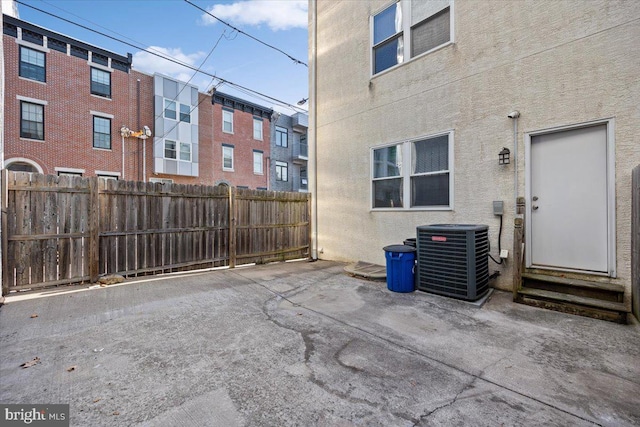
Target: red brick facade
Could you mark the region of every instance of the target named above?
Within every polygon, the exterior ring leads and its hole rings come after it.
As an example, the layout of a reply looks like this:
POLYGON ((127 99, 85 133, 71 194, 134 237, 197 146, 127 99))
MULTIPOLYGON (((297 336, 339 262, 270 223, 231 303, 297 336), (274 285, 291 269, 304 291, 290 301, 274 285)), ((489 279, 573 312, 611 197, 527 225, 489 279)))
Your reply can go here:
MULTIPOLYGON (((89 50, 89 59, 79 58, 47 47, 47 37, 40 46, 21 40, 19 36, 3 34, 5 74, 5 165, 10 167, 12 162, 19 161, 35 164, 46 174, 74 171, 81 172, 83 176, 112 175, 129 180, 170 179, 177 183, 214 185, 222 182, 235 186, 245 186, 251 188, 268 188, 268 163, 270 148, 270 110, 239 100, 243 106, 254 105, 248 110, 234 108, 234 130, 232 134, 222 132, 222 105, 213 105, 211 96, 200 92, 198 110, 198 148, 199 168, 197 177, 154 173, 153 137, 144 141, 134 137, 124 138, 124 165, 120 129, 123 125, 135 132, 148 125, 154 135, 154 76, 132 70, 111 69, 111 98, 91 94, 91 68, 108 69, 91 63, 92 47, 77 42, 89 50), (21 99, 44 106, 44 141, 20 137, 21 111, 21 99), (46 53, 46 80, 41 82, 19 76, 19 53, 21 45, 46 53), (111 119, 111 147, 107 149, 93 147, 93 115, 111 119), (234 146, 234 171, 222 171, 222 143, 234 146), (263 120, 262 141, 253 139, 253 123, 254 113, 263 120), (263 152, 263 174, 254 174, 254 149, 263 152)), ((23 24, 38 33, 39 28, 15 19, 18 25, 23 24)), ((54 33, 42 29, 44 36, 56 37, 54 33)), ((102 55, 109 53, 95 48, 102 55)), ((112 54, 121 61, 124 57, 112 54)))

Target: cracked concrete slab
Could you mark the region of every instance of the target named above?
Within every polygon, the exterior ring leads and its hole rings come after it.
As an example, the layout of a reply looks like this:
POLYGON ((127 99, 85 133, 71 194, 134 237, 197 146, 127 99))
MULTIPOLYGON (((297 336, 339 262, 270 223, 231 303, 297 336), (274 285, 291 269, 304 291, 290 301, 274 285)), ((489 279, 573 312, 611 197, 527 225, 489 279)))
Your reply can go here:
POLYGON ((66 288, 61 291, 8 297, 0 310, 0 403, 70 403, 71 425, 84 426, 234 426, 312 426, 553 425, 639 425, 640 412, 636 397, 640 394, 640 331, 637 325, 619 325, 511 303, 511 294, 496 291, 483 307, 421 292, 402 294, 388 291, 384 282, 370 282, 345 275, 343 264, 322 261, 272 264, 229 270, 143 278, 104 288, 66 288), (19 365, 38 356, 42 362, 25 370, 19 365))

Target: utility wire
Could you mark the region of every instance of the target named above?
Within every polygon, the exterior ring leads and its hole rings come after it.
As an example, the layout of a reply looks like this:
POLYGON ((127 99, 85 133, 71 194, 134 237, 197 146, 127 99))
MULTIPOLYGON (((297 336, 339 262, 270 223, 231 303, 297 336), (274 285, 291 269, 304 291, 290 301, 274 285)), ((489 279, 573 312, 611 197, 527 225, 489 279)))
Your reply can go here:
POLYGON ((189 64, 187 64, 163 54, 156 53, 148 49, 112 36, 75 22, 25 3, 19 0, 15 0, 15 2, 22 5, 74 25, 103 36, 113 40, 146 52, 189 69, 196 71, 225 83, 238 89, 243 89, 249 92, 255 96, 261 96, 279 105, 287 107, 295 111, 306 113, 306 110, 300 108, 289 103, 270 96, 228 80, 199 69, 189 64))
MULTIPOLYGON (((202 73, 201 69, 209 58, 213 53, 217 47, 221 40, 225 35, 226 30, 222 32, 222 33, 208 54, 201 63, 198 68, 202 73)), ((181 90, 179 91, 174 99, 171 100, 176 103, 181 93, 185 90, 187 86, 193 79, 197 74, 197 72, 194 72, 187 82, 183 86, 181 90)), ((165 107, 163 106, 161 112, 156 116, 154 122, 164 114, 165 107)), ((210 85, 215 81, 215 78, 212 78, 210 85)), ((165 132, 165 136, 168 133, 168 132, 165 132)), ((190 113, 194 110, 192 109, 190 113)), ((172 128, 169 132, 173 129, 172 128)))
POLYGON ((297 59, 289 54, 280 49, 257 38, 241 30, 211 13, 205 9, 204 9, 188 0, 183 0, 189 4, 212 17, 225 25, 242 34, 264 45, 281 53, 291 59, 294 63, 304 65, 306 68, 309 65, 302 61, 297 59))

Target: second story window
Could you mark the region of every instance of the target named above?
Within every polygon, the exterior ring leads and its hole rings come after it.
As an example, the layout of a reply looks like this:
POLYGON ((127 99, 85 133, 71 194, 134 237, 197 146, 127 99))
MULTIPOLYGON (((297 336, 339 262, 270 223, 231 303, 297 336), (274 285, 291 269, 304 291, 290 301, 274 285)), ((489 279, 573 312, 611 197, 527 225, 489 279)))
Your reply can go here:
POLYGON ((412 58, 447 44, 453 40, 452 25, 451 0, 417 1, 399 0, 372 17, 372 74, 376 74, 402 63, 412 58))
POLYGON ((91 94, 108 98, 111 98, 111 74, 112 73, 91 67, 91 94))
POLYGON ((277 146, 284 147, 288 147, 288 131, 285 127, 276 126, 276 138, 275 145, 277 146))
POLYGON ((228 133, 233 133, 233 111, 232 111, 224 109, 222 111, 222 116, 223 126, 222 128, 223 132, 228 133))
POLYGON ((42 82, 46 82, 46 60, 45 53, 40 51, 21 46, 20 51, 19 76, 29 79, 42 82))
POLYGON ((20 137, 38 140, 44 140, 44 105, 21 101, 20 132, 20 137))
POLYGON ((96 148, 107 149, 111 149, 111 119, 95 116, 93 118, 93 147, 96 148))
POLYGON ((177 141, 165 139, 165 146, 164 157, 167 159, 171 159, 183 161, 187 162, 191 162, 192 158, 192 148, 190 143, 179 142, 177 141))
POLYGON ((229 171, 233 171, 234 167, 234 147, 230 145, 223 145, 222 149, 223 157, 223 170, 229 171))

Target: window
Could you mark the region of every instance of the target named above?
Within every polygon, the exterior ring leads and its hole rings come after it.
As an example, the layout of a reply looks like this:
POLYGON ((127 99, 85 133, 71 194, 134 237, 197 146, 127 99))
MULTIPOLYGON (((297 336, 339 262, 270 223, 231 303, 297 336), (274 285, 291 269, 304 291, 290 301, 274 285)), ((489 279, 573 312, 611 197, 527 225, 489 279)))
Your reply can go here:
POLYGON ((305 190, 308 188, 308 179, 307 168, 305 167, 301 167, 300 170, 300 189, 305 190))
POLYGON ((412 58, 446 44, 452 40, 451 16, 450 0, 418 1, 400 0, 372 17, 372 52, 373 74, 379 73, 394 66, 403 63, 407 58, 412 58))
POLYGON ((180 160, 183 161, 191 162, 191 144, 187 143, 180 142, 179 147, 180 145, 180 160))
POLYGON ((152 183, 171 184, 173 184, 173 179, 161 178, 149 178, 149 182, 152 183))
POLYGON ((224 109, 222 111, 223 125, 223 129, 222 127, 223 132, 228 133, 233 133, 233 111, 232 111, 224 109))
POLYGON ((288 147, 288 130, 285 128, 278 126, 276 126, 276 146, 284 147, 288 147))
POLYGON ((44 106, 39 104, 29 103, 31 102, 21 101, 21 118, 20 137, 39 140, 44 140, 44 106))
POLYGON ((42 82, 46 82, 46 60, 45 53, 36 50, 21 46, 20 51, 19 76, 29 79, 42 82))
POLYGON ((411 172, 411 207, 444 206, 449 206, 450 196, 449 147, 449 135, 443 135, 437 137, 411 142, 412 157, 411 172))
POLYGON ((276 166, 275 164, 276 172, 276 181, 281 181, 285 182, 288 181, 288 163, 284 162, 276 161, 276 166))
POLYGON ((169 140, 165 140, 165 148, 164 157, 168 159, 175 159, 177 158, 177 154, 176 147, 177 146, 176 141, 169 140))
POLYGON ((262 140, 263 138, 263 123, 262 119, 256 118, 254 116, 253 121, 253 138, 257 140, 262 140))
POLYGON ((191 162, 192 159, 191 154, 191 144, 172 140, 165 139, 164 152, 164 157, 167 159, 173 159, 187 162, 191 162))
POLYGON ((91 94, 92 94, 104 97, 111 98, 111 73, 92 67, 91 70, 91 94))
POLYGON ((440 209, 452 207, 452 133, 447 133, 439 135, 408 141, 385 147, 372 150, 373 161, 372 182, 372 208, 433 208, 440 209))
POLYGON ((373 150, 373 208, 390 207, 403 207, 403 190, 402 165, 402 145, 394 145, 394 146, 373 150))
POLYGON ((263 174, 263 153, 262 151, 254 150, 253 153, 253 164, 254 174, 263 174))
POLYGON ((190 123, 191 113, 191 109, 190 105, 180 104, 180 121, 188 123, 190 123))
POLYGON ((96 148, 107 149, 111 149, 111 119, 101 117, 93 116, 93 147, 96 148))
POLYGON ((234 147, 230 145, 223 145, 222 149, 223 151, 223 170, 233 171, 234 165, 234 161, 233 157, 234 151, 234 147))
POLYGON ((168 119, 177 120, 179 111, 179 121, 187 123, 191 123, 191 106, 186 104, 181 104, 169 99, 164 99, 164 117, 168 119))
POLYGON ((176 120, 177 115, 176 110, 176 103, 173 101, 165 99, 164 102, 164 117, 170 119, 176 120))

